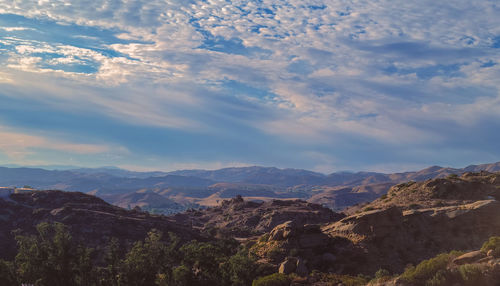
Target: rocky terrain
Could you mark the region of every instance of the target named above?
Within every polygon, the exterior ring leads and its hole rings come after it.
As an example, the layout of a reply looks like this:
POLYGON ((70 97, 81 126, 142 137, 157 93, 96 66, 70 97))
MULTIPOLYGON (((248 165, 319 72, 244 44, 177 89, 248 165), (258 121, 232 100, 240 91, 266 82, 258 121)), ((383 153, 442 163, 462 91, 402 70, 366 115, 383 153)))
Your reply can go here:
POLYGON ((298 224, 325 223, 339 220, 344 216, 320 205, 309 203, 299 200, 276 200, 265 202, 256 202, 244 200, 241 196, 237 196, 236 198, 224 201, 218 206, 200 210, 192 210, 174 215, 172 218, 178 223, 186 225, 191 225, 195 228, 205 231, 227 235, 239 238, 248 238, 254 236, 263 234, 270 231, 275 227, 287 221, 292 220, 298 224))
POLYGON ((455 250, 470 250, 479 248, 489 237, 500 235, 500 202, 495 199, 500 195, 500 174, 482 173, 465 173, 461 177, 451 176, 445 179, 433 179, 418 183, 401 184, 392 188, 387 195, 360 209, 355 213, 338 221, 320 225, 297 224, 294 220, 278 226, 267 235, 262 236, 253 247, 255 253, 265 261, 283 269, 284 273, 289 271, 285 266, 290 259, 294 261, 302 260, 309 271, 315 269, 334 273, 355 274, 361 273, 372 275, 381 268, 393 273, 401 273, 408 264, 417 264, 424 259, 428 259, 440 253, 455 250))
POLYGON ((42 222, 61 222, 68 226, 73 236, 86 245, 92 247, 102 247, 108 244, 110 238, 118 238, 124 246, 144 238, 147 232, 154 228, 166 233, 172 232, 179 236, 184 242, 195 238, 203 239, 198 233, 190 228, 179 224, 167 217, 154 215, 144 212, 133 210, 126 210, 109 204, 94 196, 80 193, 57 191, 27 191, 29 192, 16 193, 6 197, 0 198, 0 250, 1 258, 11 258, 16 250, 14 236, 18 234, 34 234, 36 230, 36 225, 42 222))
MULTIPOLYGON (((500 261, 497 256, 487 251, 471 252, 478 249, 491 237, 500 236, 500 173, 480 172, 466 172, 459 176, 452 174, 446 176, 417 182, 410 181, 392 186, 387 193, 377 191, 378 198, 367 204, 349 208, 342 214, 317 204, 295 199, 260 201, 246 200, 241 196, 221 201, 219 205, 201 209, 193 209, 170 216, 152 215, 139 209, 127 210, 111 205, 96 197, 87 194, 56 191, 33 191, 25 189, 9 196, 9 188, 0 191, 0 253, 7 258, 12 257, 15 247, 13 235, 17 233, 31 234, 35 232, 35 225, 41 222, 61 222, 68 225, 73 235, 90 246, 98 247, 106 244, 111 237, 119 237, 124 245, 143 239, 148 231, 155 228, 165 233, 174 232, 184 241, 194 239, 215 241, 228 238, 236 238, 264 270, 293 276, 295 285, 321 285, 325 281, 343 281, 347 277, 359 284, 378 273, 386 273, 369 283, 376 285, 425 285, 400 278, 417 276, 407 265, 415 265, 417 270, 419 263, 434 263, 436 258, 452 281, 459 281, 455 274, 465 271, 460 265, 468 264, 475 265, 476 272, 480 271, 486 282, 493 281, 500 261), (436 256, 442 253, 449 253, 444 256, 436 256)), ((143 199, 147 205, 164 203, 160 194, 148 190, 126 197, 129 202, 140 206, 143 199)), ((235 185, 226 183, 218 186, 219 190, 227 190, 230 195, 235 185)), ((339 195, 350 190, 339 189, 331 192, 339 195)), ((360 187, 357 192, 363 193, 364 189, 360 187)))

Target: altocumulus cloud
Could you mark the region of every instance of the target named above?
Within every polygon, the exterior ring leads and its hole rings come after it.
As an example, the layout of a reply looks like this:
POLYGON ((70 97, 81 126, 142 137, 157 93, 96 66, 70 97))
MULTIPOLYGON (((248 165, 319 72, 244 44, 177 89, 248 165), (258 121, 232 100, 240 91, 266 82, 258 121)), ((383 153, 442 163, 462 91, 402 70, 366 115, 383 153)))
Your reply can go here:
POLYGON ((128 155, 113 157, 116 164, 167 168, 180 165, 201 166, 232 164, 259 164, 311 168, 326 171, 348 168, 378 169, 435 164, 457 165, 498 160, 500 153, 494 142, 500 139, 495 130, 500 130, 500 44, 500 6, 494 1, 454 1, 443 3, 432 1, 325 1, 321 0, 205 1, 0 1, 0 70, 1 100, 18 112, 0 115, 0 121, 10 128, 39 129, 67 136, 70 141, 81 137, 125 148, 138 156, 128 155), (42 106, 45 112, 33 112, 35 118, 72 111, 74 122, 90 111, 97 120, 88 120, 86 125, 75 123, 43 125, 23 120, 19 114, 32 110, 42 106), (104 122, 116 132, 98 132, 104 122), (156 163, 140 158, 163 158, 156 163))

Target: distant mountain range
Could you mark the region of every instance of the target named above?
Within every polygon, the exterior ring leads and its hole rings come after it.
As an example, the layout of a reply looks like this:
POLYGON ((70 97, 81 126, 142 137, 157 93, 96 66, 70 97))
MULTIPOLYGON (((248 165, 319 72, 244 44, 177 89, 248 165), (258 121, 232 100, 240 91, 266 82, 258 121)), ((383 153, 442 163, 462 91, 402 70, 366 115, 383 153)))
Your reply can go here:
POLYGON ((0 186, 29 186, 39 189, 54 189, 84 192, 99 196, 113 204, 126 207, 138 206, 148 209, 154 209, 167 213, 182 210, 182 206, 189 207, 200 205, 205 206, 214 206, 224 199, 240 195, 251 200, 262 201, 274 199, 293 199, 298 198, 321 204, 338 210, 360 203, 371 201, 383 194, 393 185, 409 181, 421 181, 433 178, 441 178, 453 174, 459 174, 484 170, 492 172, 500 171, 500 162, 490 164, 474 165, 459 169, 434 166, 419 171, 389 174, 373 172, 337 172, 328 175, 300 169, 280 169, 272 167, 238 167, 215 170, 183 170, 171 172, 136 172, 112 167, 94 168, 77 168, 66 170, 48 170, 40 168, 18 168, 0 167, 0 186))

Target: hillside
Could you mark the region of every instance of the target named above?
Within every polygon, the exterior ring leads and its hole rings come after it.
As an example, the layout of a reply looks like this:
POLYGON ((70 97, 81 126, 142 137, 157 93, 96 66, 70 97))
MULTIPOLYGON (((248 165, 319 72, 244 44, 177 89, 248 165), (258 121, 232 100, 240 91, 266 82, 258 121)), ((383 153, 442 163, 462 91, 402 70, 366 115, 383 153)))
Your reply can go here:
MULTIPOLYGON (((134 172, 116 168, 76 169, 61 171, 51 171, 33 168, 8 168, 0 167, 0 186, 22 186, 27 185, 40 189, 56 189, 85 192, 99 196, 114 204, 127 207, 130 202, 128 198, 137 196, 137 192, 152 191, 181 206, 174 205, 161 209, 162 213, 178 212, 193 206, 215 206, 225 199, 240 195, 249 200, 262 201, 270 201, 274 199, 299 199, 323 205, 338 211, 354 205, 370 202, 388 191, 391 186, 410 181, 419 181, 435 178, 444 178, 451 174, 460 174, 470 171, 500 171, 500 163, 473 165, 461 169, 447 168, 435 166, 414 172, 387 174, 371 172, 338 172, 327 175, 299 169, 283 169, 263 167, 251 167, 229 168, 211 171, 203 170, 186 170, 167 173, 161 172, 134 172)), ((156 208, 146 205, 147 199, 137 204, 146 209, 156 208)))
POLYGON ((166 233, 174 232, 185 241, 201 237, 197 232, 176 222, 168 217, 152 215, 147 213, 133 210, 127 210, 111 205, 96 197, 82 193, 55 191, 35 191, 12 194, 8 197, 0 198, 0 247, 1 258, 11 258, 16 249, 13 231, 19 229, 15 234, 36 234, 36 225, 42 222, 59 222, 69 226, 71 234, 86 246, 100 248, 108 244, 111 238, 118 238, 124 246, 145 238, 147 232, 154 228, 166 233))
MULTIPOLYGON (((224 199, 240 195, 248 199, 266 201, 274 199, 302 199, 321 204, 336 210, 340 210, 356 204, 368 202, 378 197, 389 189, 392 185, 413 180, 417 181, 432 178, 442 178, 452 174, 460 174, 467 171, 490 170, 500 170, 500 163, 493 164, 472 165, 462 169, 443 168, 436 166, 415 172, 388 174, 369 172, 340 172, 327 175, 304 170, 255 167, 227 168, 213 171, 197 170, 174 171, 169 173, 155 172, 132 172, 115 168, 79 169, 60 171, 50 171, 32 168, 0 168, 0 186, 20 186, 29 185, 39 189, 56 189, 87 192, 100 196, 116 205, 128 206, 129 202, 126 196, 133 197, 136 192, 146 190, 154 192, 182 206, 172 204, 172 208, 163 208, 163 213, 176 212, 195 205, 214 206, 224 199), (122 202, 119 198, 124 198, 122 202)), ((147 209, 155 208, 145 203, 138 204, 147 209)))

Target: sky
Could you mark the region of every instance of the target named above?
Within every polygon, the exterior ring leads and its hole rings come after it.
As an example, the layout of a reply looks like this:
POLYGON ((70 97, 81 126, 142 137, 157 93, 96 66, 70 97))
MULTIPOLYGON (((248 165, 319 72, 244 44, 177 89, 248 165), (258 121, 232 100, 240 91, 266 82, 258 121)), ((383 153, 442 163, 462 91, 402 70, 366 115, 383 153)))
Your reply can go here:
POLYGON ((393 172, 419 169, 431 165, 461 167, 472 164, 500 161, 500 5, 498 1, 373 0, 367 1, 309 0, 265 0, 237 1, 215 0, 73 0, 0 0, 0 164, 40 165, 115 166, 136 170, 214 169, 223 167, 256 165, 307 169, 327 173, 344 170, 363 170, 393 172))

